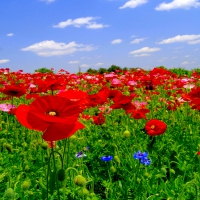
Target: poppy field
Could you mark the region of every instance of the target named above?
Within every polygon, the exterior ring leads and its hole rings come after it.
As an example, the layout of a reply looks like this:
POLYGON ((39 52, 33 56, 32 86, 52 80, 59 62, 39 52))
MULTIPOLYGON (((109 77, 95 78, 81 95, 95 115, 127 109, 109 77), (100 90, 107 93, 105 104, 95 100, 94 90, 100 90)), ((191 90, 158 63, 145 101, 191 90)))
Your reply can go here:
POLYGON ((200 199, 199 187, 200 181, 200 72, 193 70, 190 74, 176 73, 162 67, 158 67, 148 71, 138 68, 126 70, 117 70, 113 72, 97 73, 82 73, 72 74, 62 69, 55 73, 25 73, 21 70, 12 73, 9 69, 0 69, 0 199, 5 200, 97 200, 105 199, 114 200, 189 200, 200 199))

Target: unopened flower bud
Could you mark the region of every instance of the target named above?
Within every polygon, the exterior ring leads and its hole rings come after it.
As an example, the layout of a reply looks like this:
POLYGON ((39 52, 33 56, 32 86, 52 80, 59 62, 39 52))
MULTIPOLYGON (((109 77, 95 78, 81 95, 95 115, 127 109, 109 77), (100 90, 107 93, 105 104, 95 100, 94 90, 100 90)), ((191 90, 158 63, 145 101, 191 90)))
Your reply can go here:
POLYGON ((89 190, 88 192, 87 188, 84 187, 80 189, 78 193, 78 195, 82 197, 83 196, 88 196, 89 194, 89 190))
POLYGON ((28 190, 30 186, 30 182, 28 181, 24 181, 21 186, 21 187, 24 191, 28 190))
POLYGON ((111 172, 115 173, 117 171, 115 167, 113 166, 110 167, 111 172))
POLYGON ((8 188, 5 192, 5 197, 10 200, 13 200, 14 199, 15 193, 13 189, 12 188, 8 188))
POLYGON ((123 134, 123 136, 127 138, 130 137, 130 131, 126 130, 125 130, 123 134))
POLYGON ((57 174, 58 178, 58 180, 62 182, 63 181, 65 180, 65 170, 63 169, 59 169, 57 174))
POLYGON ((79 175, 75 177, 75 184, 77 184, 79 186, 85 186, 86 184, 86 179, 81 175, 79 175))
POLYGON ((120 163, 120 160, 118 156, 114 156, 114 160, 118 163, 120 163))

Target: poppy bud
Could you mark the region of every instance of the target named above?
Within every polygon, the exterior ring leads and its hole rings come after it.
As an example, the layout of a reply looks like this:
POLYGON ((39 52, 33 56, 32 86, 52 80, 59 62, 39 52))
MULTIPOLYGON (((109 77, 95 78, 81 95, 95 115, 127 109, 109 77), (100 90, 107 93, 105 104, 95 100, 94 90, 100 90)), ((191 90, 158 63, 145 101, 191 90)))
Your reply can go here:
POLYGON ((118 156, 114 156, 114 160, 118 163, 120 163, 120 160, 118 156))
POLYGON ((10 200, 13 200, 14 199, 15 193, 13 189, 12 188, 8 188, 5 192, 5 197, 10 200))
POLYGON ((117 171, 115 167, 113 166, 110 167, 111 172, 115 173, 117 171))
POLYGON ((174 174, 175 174, 175 170, 174 169, 170 169, 170 172, 174 174))
POLYGON ((164 174, 168 173, 166 172, 168 171, 164 168, 161 168, 161 172, 164 174))
POLYGON ((140 183, 141 181, 141 179, 139 178, 137 178, 137 182, 140 183))
POLYGON ((77 184, 79 186, 85 186, 86 184, 86 180, 82 175, 78 175, 77 177, 76 175, 74 182, 75 180, 75 184, 77 184))
POLYGON ((126 130, 125 130, 123 134, 123 136, 127 138, 130 137, 130 131, 126 130))
POLYGON ((79 196, 88 196, 89 195, 89 191, 87 190, 88 189, 84 187, 80 189, 78 193, 79 196))
POLYGON ((30 182, 28 181, 24 181, 21 186, 21 187, 24 191, 28 190, 30 186, 30 182))
POLYGON ((149 176, 149 173, 145 172, 144 175, 145 177, 149 178, 150 174, 149 176))
POLYGON ((63 169, 59 169, 57 174, 58 178, 58 180, 62 182, 63 181, 65 180, 65 170, 63 169))

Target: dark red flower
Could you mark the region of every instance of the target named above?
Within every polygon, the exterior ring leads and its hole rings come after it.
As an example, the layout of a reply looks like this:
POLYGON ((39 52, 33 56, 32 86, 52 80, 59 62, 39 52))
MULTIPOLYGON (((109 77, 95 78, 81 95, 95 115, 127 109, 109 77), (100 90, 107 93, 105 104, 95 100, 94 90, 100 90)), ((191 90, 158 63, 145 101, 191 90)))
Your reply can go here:
POLYGON ((134 110, 132 113, 131 117, 135 119, 143 119, 141 118, 147 119, 146 116, 146 114, 150 112, 150 110, 148 109, 136 109, 138 110, 134 110))
POLYGON ((152 119, 148 121, 145 126, 146 133, 151 136, 161 135, 162 134, 166 131, 167 127, 167 126, 163 121, 155 119, 152 119))
POLYGON ((78 121, 78 117, 82 110, 77 103, 63 97, 53 96, 48 95, 48 96, 39 97, 30 104, 30 106, 25 105, 21 105, 17 108, 16 115, 17 118, 20 123, 28 128, 44 132, 42 138, 47 141, 52 141, 61 140, 69 137, 73 134, 78 130, 85 127, 78 121))
POLYGON ((2 91, 3 93, 9 96, 19 97, 25 94, 26 93, 26 89, 24 87, 15 85, 6 85, 4 89, 2 91))
POLYGON ((101 124, 105 123, 105 117, 104 117, 102 112, 100 112, 98 116, 93 116, 93 120, 96 125, 103 125, 101 124))

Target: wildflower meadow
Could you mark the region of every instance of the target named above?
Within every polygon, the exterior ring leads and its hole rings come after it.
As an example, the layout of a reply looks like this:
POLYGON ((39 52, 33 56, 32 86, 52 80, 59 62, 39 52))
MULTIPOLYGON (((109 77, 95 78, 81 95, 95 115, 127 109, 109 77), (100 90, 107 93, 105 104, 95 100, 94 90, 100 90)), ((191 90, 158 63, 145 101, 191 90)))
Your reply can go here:
POLYGON ((192 69, 189 74, 181 73, 160 67, 148 71, 139 68, 100 73, 82 73, 72 74, 62 69, 55 73, 51 71, 47 73, 36 72, 31 74, 22 71, 12 72, 8 68, 0 70, 0 199, 5 200, 99 200, 103 199, 118 200, 199 200, 200 170, 200 72, 192 69))

